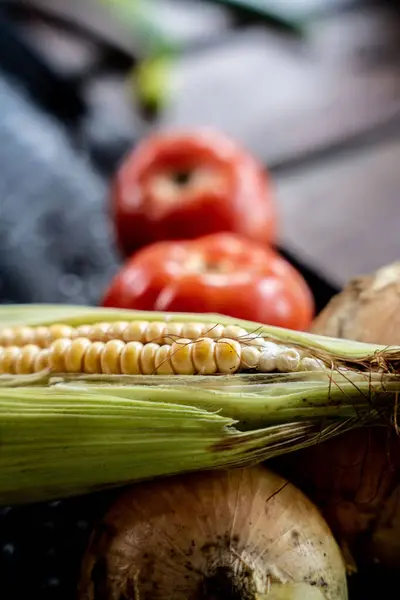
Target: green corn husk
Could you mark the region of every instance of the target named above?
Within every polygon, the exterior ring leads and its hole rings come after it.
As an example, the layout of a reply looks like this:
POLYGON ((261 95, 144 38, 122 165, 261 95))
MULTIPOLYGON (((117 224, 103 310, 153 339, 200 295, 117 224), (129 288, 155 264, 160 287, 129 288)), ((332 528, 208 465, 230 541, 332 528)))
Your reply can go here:
POLYGON ((40 501, 80 494, 138 480, 190 471, 252 464, 320 442, 352 428, 373 424, 386 425, 393 421, 400 384, 399 364, 400 349, 338 340, 246 322, 218 315, 167 314, 55 305, 0 307, 0 326, 65 324, 74 325, 104 321, 131 320, 166 320, 235 324, 269 338, 302 347, 332 363, 332 370, 283 374, 240 374, 221 376, 142 376, 50 374, 46 373, 18 376, 0 375, 0 504, 40 501), (380 365, 381 372, 372 372, 372 365, 380 365))

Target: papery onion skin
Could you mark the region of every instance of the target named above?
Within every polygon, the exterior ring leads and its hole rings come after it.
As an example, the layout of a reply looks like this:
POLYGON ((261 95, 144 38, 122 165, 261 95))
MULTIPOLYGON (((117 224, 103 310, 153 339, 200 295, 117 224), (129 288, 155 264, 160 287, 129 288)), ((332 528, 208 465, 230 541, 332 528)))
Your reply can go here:
POLYGON ((372 274, 355 278, 346 285, 342 292, 335 296, 315 319, 310 331, 316 334, 368 343, 387 345, 397 345, 400 341, 400 262, 396 262, 380 269, 372 274))
POLYGON ((83 600, 119 600, 126 597, 144 600, 256 600, 275 590, 278 597, 296 598, 294 585, 289 596, 280 595, 283 584, 299 583, 320 591, 326 600, 344 600, 348 597, 344 564, 340 551, 327 525, 314 505, 290 483, 262 467, 258 467, 196 474, 135 485, 120 497, 94 532, 84 559, 79 598, 83 600))
MULTIPOLYGON (((389 426, 383 427, 363 428, 345 433, 337 438, 278 460, 279 465, 273 465, 288 477, 306 493, 321 509, 343 550, 349 571, 356 570, 358 566, 378 563, 387 567, 400 567, 400 459, 400 438, 397 431, 389 426)), ((386 266, 369 275, 356 278, 349 282, 341 293, 334 297, 315 320, 311 329, 314 334, 389 346, 397 345, 400 341, 400 261, 386 266)), ((399 416, 394 406, 394 423, 399 416)))
POLYGON ((361 564, 373 563, 380 560, 379 555, 371 547, 372 536, 380 515, 400 478, 400 439, 395 432, 383 427, 370 427, 347 432, 340 436, 316 446, 279 458, 274 466, 294 483, 316 503, 331 528, 343 551, 349 572, 355 571, 361 564))
POLYGON ((399 482, 385 503, 383 508, 380 512, 372 535, 369 547, 370 554, 375 561, 388 568, 398 571, 400 568, 400 484, 399 482))

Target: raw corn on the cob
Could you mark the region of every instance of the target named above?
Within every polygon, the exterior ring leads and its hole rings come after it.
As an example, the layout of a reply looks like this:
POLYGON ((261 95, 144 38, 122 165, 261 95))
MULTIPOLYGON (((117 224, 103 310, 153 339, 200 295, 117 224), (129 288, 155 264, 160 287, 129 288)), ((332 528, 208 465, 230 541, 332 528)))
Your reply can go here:
POLYGON ((315 443, 350 428, 373 422, 382 423, 392 417, 396 394, 400 391, 400 348, 387 348, 337 340, 245 322, 222 316, 148 313, 69 306, 11 306, 0 309, 0 502, 21 502, 69 495, 139 479, 191 470, 248 464, 315 443))
POLYGON ((320 369, 324 364, 311 356, 302 357, 298 350, 266 340, 261 335, 251 334, 241 327, 197 322, 179 323, 137 321, 127 322, 117 321, 109 323, 84 324, 78 327, 70 327, 64 324, 57 324, 49 326, 3 328, 0 332, 0 373, 30 374, 47 368, 55 372, 64 372, 98 374, 178 374, 183 375, 224 373, 229 374, 254 369, 263 372, 287 372, 320 369))

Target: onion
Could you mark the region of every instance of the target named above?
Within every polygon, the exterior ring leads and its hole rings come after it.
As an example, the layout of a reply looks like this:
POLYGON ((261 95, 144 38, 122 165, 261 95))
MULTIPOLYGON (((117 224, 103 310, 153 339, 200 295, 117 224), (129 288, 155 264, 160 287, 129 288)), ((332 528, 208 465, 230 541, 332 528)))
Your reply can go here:
POLYGON ((384 345, 397 345, 400 341, 400 261, 382 268, 373 274, 356 278, 349 282, 341 293, 334 297, 327 306, 314 321, 311 331, 317 334, 333 337, 384 345))
POLYGON ((347 598, 346 574, 341 553, 326 523, 314 505, 292 484, 261 466, 251 468, 201 473, 138 484, 119 497, 93 533, 84 559, 79 595, 80 600, 119 600, 123 598, 146 600, 279 600, 343 600, 347 598))
POLYGON ((382 550, 382 535, 378 534, 380 545, 374 545, 374 536, 378 532, 380 515, 384 513, 386 505, 400 479, 400 440, 395 432, 390 432, 384 427, 369 427, 355 430, 313 447, 282 457, 276 467, 315 502, 320 509, 341 547, 349 573, 357 571, 357 566, 380 562, 387 565, 394 560, 385 556, 389 553, 382 550))
MULTIPOLYGON (((379 563, 385 567, 400 567, 400 439, 397 431, 390 427, 368 427, 349 432, 319 445, 279 459, 278 470, 298 486, 318 505, 341 546, 349 572, 356 571, 358 566, 379 563)), ((400 263, 394 263, 383 268, 371 275, 358 278, 350 282, 343 291, 334 298, 316 319, 312 328, 313 333, 377 344, 395 345, 400 342, 400 263)))

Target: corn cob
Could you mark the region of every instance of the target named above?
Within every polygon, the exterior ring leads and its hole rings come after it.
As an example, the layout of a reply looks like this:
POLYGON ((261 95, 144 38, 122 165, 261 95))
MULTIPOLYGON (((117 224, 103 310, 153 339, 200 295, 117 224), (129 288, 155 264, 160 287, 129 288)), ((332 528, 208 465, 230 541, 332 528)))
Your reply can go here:
MULTIPOLYGON (((148 331, 155 328, 142 329, 136 340, 129 340, 130 336, 119 336, 112 324, 102 324, 90 326, 84 325, 88 337, 80 337, 81 332, 71 327, 67 338, 66 326, 57 325, 53 328, 18 328, 8 330, 5 335, 0 331, 3 341, 7 338, 11 343, 0 347, 0 373, 27 374, 49 369, 54 372, 61 372, 97 374, 178 374, 182 375, 203 374, 229 374, 254 369, 260 372, 290 372, 298 370, 316 370, 323 367, 323 363, 311 357, 302 357, 298 350, 270 342, 259 336, 252 337, 243 330, 237 332, 236 338, 232 327, 225 327, 221 339, 203 335, 204 325, 199 323, 199 337, 179 337, 174 341, 163 334, 154 339, 148 331), (63 337, 48 336, 44 348, 42 330, 61 332, 64 326, 63 337), (99 336, 99 331, 106 332, 103 336, 99 336), (41 347, 38 343, 41 335, 41 347)), ((118 331, 121 324, 117 321, 118 331)))
POLYGON ((214 315, 163 314, 63 306, 0 307, 0 502, 20 502, 65 496, 134 480, 196 469, 230 467, 256 462, 327 439, 347 429, 374 422, 381 423, 392 417, 396 394, 400 391, 400 348, 386 348, 289 331, 214 315))

